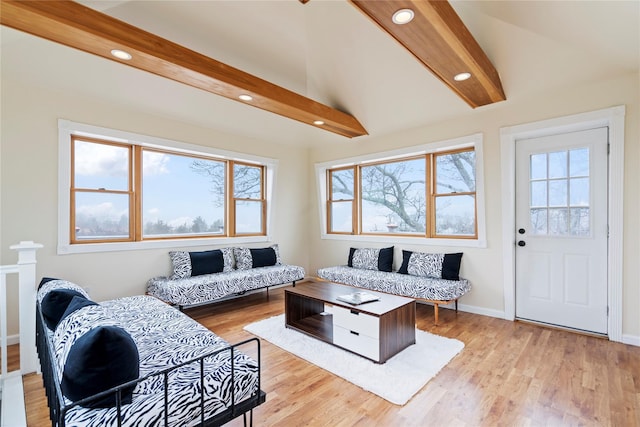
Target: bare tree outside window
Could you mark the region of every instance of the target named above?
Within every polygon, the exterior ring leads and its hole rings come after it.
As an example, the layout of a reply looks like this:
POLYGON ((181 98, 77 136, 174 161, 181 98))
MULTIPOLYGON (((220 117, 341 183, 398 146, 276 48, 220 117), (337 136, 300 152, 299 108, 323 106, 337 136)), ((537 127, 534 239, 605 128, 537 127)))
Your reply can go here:
POLYGON ((434 236, 476 236, 476 218, 475 205, 476 175, 475 150, 471 150, 432 154, 419 157, 366 165, 330 171, 331 187, 331 194, 329 206, 331 217, 330 231, 335 232, 343 231, 350 214, 343 202, 353 198, 355 185, 359 185, 361 213, 359 221, 360 232, 378 234, 395 233, 423 235, 429 235, 428 213, 431 209, 435 223, 433 229, 434 236), (435 188, 431 188, 428 176, 428 163, 435 176, 435 188), (355 183, 354 174, 359 171, 359 183, 355 183), (427 199, 427 193, 432 195, 433 207, 427 199), (343 221, 336 221, 337 214, 341 214, 343 221))

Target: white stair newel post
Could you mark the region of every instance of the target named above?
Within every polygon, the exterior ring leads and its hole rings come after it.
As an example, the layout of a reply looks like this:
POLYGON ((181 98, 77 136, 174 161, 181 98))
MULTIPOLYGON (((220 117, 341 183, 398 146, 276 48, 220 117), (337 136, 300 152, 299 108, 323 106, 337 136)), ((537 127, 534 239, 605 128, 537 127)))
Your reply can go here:
POLYGON ((18 244, 10 246, 10 249, 18 251, 19 284, 19 324, 20 346, 20 370, 22 375, 37 371, 37 356, 35 342, 35 318, 36 314, 35 307, 37 289, 36 288, 36 250, 42 248, 42 244, 35 243, 32 241, 22 241, 18 244))

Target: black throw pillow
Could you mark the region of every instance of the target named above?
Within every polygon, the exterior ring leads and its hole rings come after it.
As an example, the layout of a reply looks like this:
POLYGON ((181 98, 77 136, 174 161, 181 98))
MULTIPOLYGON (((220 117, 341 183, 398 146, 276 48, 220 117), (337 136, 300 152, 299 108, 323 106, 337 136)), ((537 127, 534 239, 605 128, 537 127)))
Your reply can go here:
POLYGON ((195 276, 222 272, 224 267, 224 263, 222 251, 218 250, 209 250, 211 251, 193 252, 188 252, 191 260, 191 270, 192 268, 191 276, 195 276))
POLYGON ((347 262, 348 267, 353 267, 353 257, 356 250, 356 248, 352 248, 354 247, 350 248, 348 259, 348 264, 347 262))
POLYGON ((442 267, 442 278, 450 280, 459 280, 459 272, 463 253, 449 253, 445 254, 442 267))
POLYGON ((64 319, 71 314, 76 311, 84 307, 94 305, 99 305, 96 303, 88 299, 83 296, 82 297, 74 296, 71 300, 65 311, 60 318, 58 325, 64 319))
POLYGON ((269 248, 254 249, 250 249, 251 256, 252 260, 252 268, 270 266, 276 265, 277 259, 275 251, 273 248, 269 247, 269 248))
POLYGON ((43 299, 40 306, 43 317, 49 329, 54 330, 61 319, 72 299, 77 296, 77 297, 86 298, 80 292, 69 289, 54 289, 47 293, 43 299))
POLYGON ((408 274, 408 268, 409 260, 413 252, 411 251, 402 250, 403 258, 403 260, 401 266, 397 272, 397 273, 402 274, 408 274))
POLYGON ((378 271, 391 272, 392 270, 394 251, 394 246, 380 249, 378 260, 378 271))
MULTIPOLYGON (((131 336, 123 329, 115 326, 100 326, 90 330, 76 340, 70 350, 64 368, 61 384, 62 393, 72 401, 76 401, 139 378, 139 354, 135 343, 131 336)), ((89 408, 106 408, 116 406, 116 395, 114 393, 82 405, 89 408)), ((122 389, 121 398, 121 404, 131 404, 134 386, 122 389)))

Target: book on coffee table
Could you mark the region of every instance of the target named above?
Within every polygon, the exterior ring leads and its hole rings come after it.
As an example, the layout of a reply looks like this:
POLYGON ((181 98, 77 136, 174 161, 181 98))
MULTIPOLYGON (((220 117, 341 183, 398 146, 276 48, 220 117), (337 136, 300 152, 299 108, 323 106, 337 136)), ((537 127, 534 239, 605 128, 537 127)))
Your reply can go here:
POLYGON ((380 299, 377 296, 369 293, 363 292, 354 292, 354 293, 343 295, 338 296, 336 299, 353 305, 357 305, 361 304, 376 301, 380 299))

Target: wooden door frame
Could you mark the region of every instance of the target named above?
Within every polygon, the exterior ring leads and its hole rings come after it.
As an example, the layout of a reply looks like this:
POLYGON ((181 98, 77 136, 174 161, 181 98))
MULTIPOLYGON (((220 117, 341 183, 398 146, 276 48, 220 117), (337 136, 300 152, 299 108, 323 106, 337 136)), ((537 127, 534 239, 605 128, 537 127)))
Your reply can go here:
POLYGON ((516 230, 515 207, 515 167, 516 141, 520 139, 533 138, 590 129, 605 126, 609 128, 608 184, 608 216, 609 230, 607 268, 608 292, 608 336, 611 341, 622 342, 623 297, 623 227, 624 129, 625 105, 595 111, 508 127, 500 128, 501 147, 503 240, 502 244, 503 254, 504 318, 508 320, 515 320, 515 252, 516 230))

